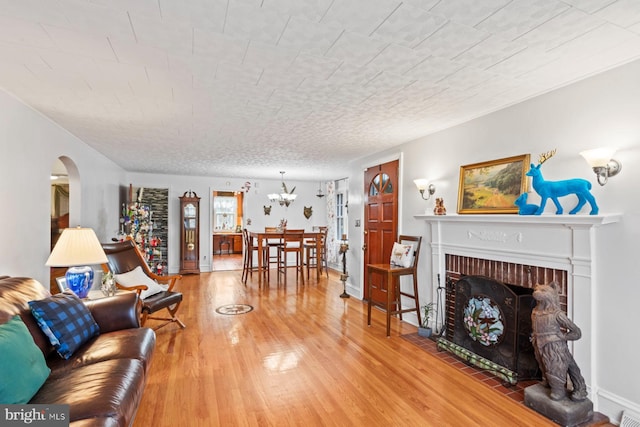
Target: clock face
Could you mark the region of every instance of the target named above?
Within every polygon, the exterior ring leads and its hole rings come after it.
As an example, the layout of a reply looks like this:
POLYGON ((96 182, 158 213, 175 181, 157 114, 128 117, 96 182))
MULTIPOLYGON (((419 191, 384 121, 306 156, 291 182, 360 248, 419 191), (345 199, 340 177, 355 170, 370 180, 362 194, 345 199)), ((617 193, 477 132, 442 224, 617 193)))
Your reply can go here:
POLYGON ((185 217, 192 218, 196 216, 196 209, 194 205, 190 203, 186 205, 185 204, 184 211, 185 217))
POLYGON ((504 331, 503 315, 498 305, 488 297, 481 295, 469 297, 463 313, 463 323, 466 331, 473 340, 485 346, 490 346, 495 345, 501 342, 503 337, 504 331))

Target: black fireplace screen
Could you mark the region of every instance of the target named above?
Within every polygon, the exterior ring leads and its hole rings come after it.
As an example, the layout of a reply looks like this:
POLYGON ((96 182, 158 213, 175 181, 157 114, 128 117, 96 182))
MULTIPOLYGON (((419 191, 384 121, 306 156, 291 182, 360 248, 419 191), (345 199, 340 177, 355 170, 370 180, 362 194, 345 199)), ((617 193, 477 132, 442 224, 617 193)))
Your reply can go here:
POLYGON ((533 289, 509 285, 484 276, 465 276, 455 284, 455 312, 453 316, 453 339, 454 343, 517 374, 518 380, 540 378, 540 373, 530 340, 532 330, 531 323, 531 312, 536 303, 532 295, 533 289))

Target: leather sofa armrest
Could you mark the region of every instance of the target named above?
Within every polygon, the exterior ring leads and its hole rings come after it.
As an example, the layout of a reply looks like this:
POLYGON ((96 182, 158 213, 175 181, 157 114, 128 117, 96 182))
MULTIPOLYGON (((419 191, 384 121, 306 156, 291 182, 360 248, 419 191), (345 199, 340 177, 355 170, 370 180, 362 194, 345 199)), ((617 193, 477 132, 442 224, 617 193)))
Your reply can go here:
POLYGON ((85 303, 91 312, 102 333, 124 329, 140 327, 140 306, 137 293, 133 292, 125 292, 127 293, 118 294, 114 296, 85 301, 85 303))

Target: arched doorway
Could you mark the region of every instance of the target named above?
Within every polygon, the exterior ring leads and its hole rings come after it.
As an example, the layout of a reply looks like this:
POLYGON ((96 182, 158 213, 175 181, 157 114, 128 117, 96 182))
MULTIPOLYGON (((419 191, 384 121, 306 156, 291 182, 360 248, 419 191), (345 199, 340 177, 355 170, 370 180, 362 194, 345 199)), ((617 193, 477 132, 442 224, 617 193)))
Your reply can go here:
MULTIPOLYGON (((50 186, 51 201, 50 206, 50 226, 51 234, 50 249, 52 250, 60 235, 64 229, 69 227, 73 224, 79 224, 80 212, 80 202, 79 179, 78 169, 73 161, 64 155, 54 161, 51 171, 50 186)), ((50 273, 50 290, 53 294, 59 292, 55 279, 65 274, 67 268, 61 267, 52 267, 50 273)))
POLYGON ((51 245, 50 250, 54 247, 62 230, 69 227, 69 187, 68 172, 61 159, 56 159, 53 165, 50 178, 51 196, 51 210, 50 214, 51 220, 51 245))

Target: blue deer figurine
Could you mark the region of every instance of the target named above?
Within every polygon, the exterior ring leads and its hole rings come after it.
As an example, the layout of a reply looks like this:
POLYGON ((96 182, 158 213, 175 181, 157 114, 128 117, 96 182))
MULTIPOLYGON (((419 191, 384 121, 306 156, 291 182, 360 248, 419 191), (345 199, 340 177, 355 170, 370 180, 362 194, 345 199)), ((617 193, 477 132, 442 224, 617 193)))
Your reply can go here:
POLYGON ((590 215, 597 215, 599 210, 594 197, 590 191, 592 186, 589 181, 582 179, 571 179, 559 181, 546 181, 543 177, 539 167, 555 154, 556 150, 540 155, 540 159, 538 165, 531 164, 529 170, 526 175, 532 177, 532 186, 541 198, 540 205, 534 215, 540 215, 543 213, 547 200, 551 199, 556 207, 556 214, 563 214, 563 208, 557 199, 574 193, 578 199, 578 204, 568 214, 576 214, 585 204, 588 201, 591 207, 590 215))
POLYGON ((523 193, 515 200, 514 204, 519 207, 519 215, 535 215, 539 207, 538 205, 532 204, 527 203, 528 193, 523 193))

